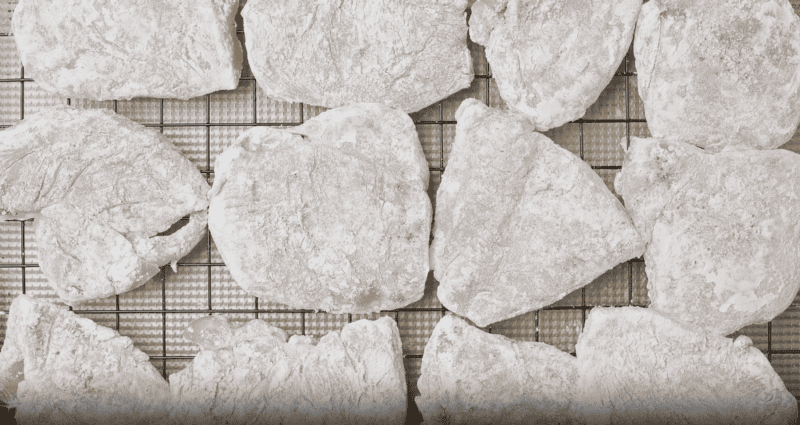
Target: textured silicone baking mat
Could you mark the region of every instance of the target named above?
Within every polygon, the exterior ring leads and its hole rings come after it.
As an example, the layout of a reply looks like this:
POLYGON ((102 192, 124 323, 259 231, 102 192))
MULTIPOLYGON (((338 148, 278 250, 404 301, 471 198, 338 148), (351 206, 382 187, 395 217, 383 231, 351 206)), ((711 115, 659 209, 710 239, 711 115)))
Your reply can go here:
MULTIPOLYGON (((417 383, 424 346, 444 310, 436 297, 436 281, 429 275, 425 298, 405 308, 369 315, 339 315, 291 309, 249 296, 234 283, 209 235, 179 264, 177 274, 167 267, 144 286, 126 294, 82 305, 78 312, 131 338, 165 377, 185 367, 199 348, 181 339, 184 327, 192 320, 207 314, 222 314, 237 322, 260 318, 293 334, 323 335, 359 318, 387 315, 396 319, 402 337, 409 396, 418 395, 417 383)), ((138 122, 164 132, 212 183, 215 157, 241 133, 257 125, 294 126, 322 112, 324 108, 274 101, 262 94, 246 63, 239 88, 185 101, 140 98, 129 101, 91 102, 54 97, 39 88, 24 72, 19 62, 9 22, 17 1, 0 3, 0 127, 10 126, 45 106, 67 103, 78 108, 110 108, 138 122)), ((648 137, 643 106, 638 96, 635 62, 630 51, 610 84, 582 119, 547 132, 548 136, 589 163, 613 192, 613 180, 622 165, 623 152, 619 142, 632 136, 648 137)), ((593 306, 648 305, 644 263, 639 259, 618 265, 591 284, 551 306, 488 327, 489 331, 517 339, 542 341, 572 353, 586 315, 593 306)), ((470 44, 476 76, 471 87, 412 115, 430 167, 431 183, 428 191, 433 201, 441 176, 445 172, 456 125, 454 112, 463 99, 471 97, 504 109, 481 46, 470 44)), ((0 221, 0 310, 7 311, 12 300, 20 293, 58 302, 37 266, 37 249, 30 222, 0 221)), ((748 335, 767 356, 794 396, 800 397, 800 298, 789 309, 769 324, 750 326, 738 333, 748 335)), ((800 135, 796 135, 784 148, 800 153, 800 135)), ((409 404, 409 423, 421 420, 415 406, 409 404)), ((0 339, 4 339, 6 318, 0 314, 0 339)), ((239 38, 244 41, 239 16, 239 38)), ((793 0, 797 12, 800 0, 793 0)))

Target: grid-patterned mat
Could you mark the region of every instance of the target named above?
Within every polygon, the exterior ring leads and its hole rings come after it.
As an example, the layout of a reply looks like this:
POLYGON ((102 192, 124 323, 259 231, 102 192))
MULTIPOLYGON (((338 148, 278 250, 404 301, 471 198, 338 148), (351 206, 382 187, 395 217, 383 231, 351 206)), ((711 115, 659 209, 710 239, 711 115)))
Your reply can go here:
MULTIPOLYGON (((130 337, 165 377, 184 368, 199 348, 181 338, 184 327, 192 320, 210 313, 228 316, 233 322, 260 318, 293 334, 323 335, 359 318, 387 315, 396 319, 401 333, 410 397, 418 395, 417 385, 424 346, 444 310, 436 297, 436 282, 430 274, 424 298, 406 308, 369 315, 340 315, 294 310, 247 295, 233 281, 209 235, 180 263, 176 274, 168 266, 144 286, 125 294, 80 306, 79 313, 130 337)), ((91 102, 53 97, 24 75, 9 26, 16 0, 0 5, 0 128, 9 126, 45 106, 68 103, 79 108, 110 108, 136 121, 164 132, 212 183, 214 162, 218 154, 246 129, 261 125, 296 125, 322 112, 324 108, 269 100, 259 88, 246 63, 238 88, 185 101, 140 98, 129 101, 91 102)), ((637 91, 636 67, 630 51, 612 81, 582 119, 547 132, 548 136, 589 163, 613 192, 613 181, 622 164, 623 154, 619 141, 631 136, 648 137, 643 106, 637 91)), ((593 306, 648 305, 644 262, 633 259, 610 270, 588 286, 549 307, 489 326, 489 331, 518 339, 545 342, 572 353, 587 313, 593 306)), ((463 99, 472 97, 498 108, 505 108, 481 47, 470 43, 476 76, 471 87, 412 115, 430 168, 431 182, 428 192, 433 200, 447 162, 455 131, 454 112, 463 99)), ((30 222, 0 221, 0 310, 7 310, 12 300, 20 293, 58 302, 37 266, 37 249, 30 222)), ((769 324, 750 326, 738 333, 750 336, 756 347, 765 352, 790 391, 800 398, 800 298, 791 307, 769 324)), ((800 132, 784 148, 800 153, 800 132)), ((409 422, 419 421, 418 411, 410 404, 409 422)), ((5 337, 5 316, 0 316, 0 339, 5 337)), ((244 39, 239 16, 239 38, 244 39)), ((800 0, 791 1, 797 12, 800 0)))

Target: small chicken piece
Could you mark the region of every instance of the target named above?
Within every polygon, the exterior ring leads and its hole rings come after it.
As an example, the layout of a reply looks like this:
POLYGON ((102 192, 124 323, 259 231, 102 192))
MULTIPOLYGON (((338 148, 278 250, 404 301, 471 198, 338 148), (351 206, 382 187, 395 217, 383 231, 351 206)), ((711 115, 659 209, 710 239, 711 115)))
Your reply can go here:
POLYGON ((647 243, 645 260, 650 307, 672 318, 721 335, 726 335, 750 324, 767 322, 788 308, 800 287, 800 155, 785 150, 751 151, 728 151, 715 154, 683 142, 632 138, 622 169, 615 182, 617 192, 622 194, 633 221, 647 243))
POLYGON ((159 272, 159 267, 176 261, 190 252, 205 234, 209 186, 199 172, 166 137, 109 110, 86 110, 58 107, 30 115, 20 123, 0 133, 0 219, 33 218, 41 270, 62 300, 70 305, 123 293, 140 286, 159 272), (190 216, 189 222, 171 234, 160 236, 186 215, 190 216))
POLYGON ((463 102, 456 113, 458 124, 450 158, 437 193, 436 217, 431 248, 432 267, 439 282, 438 298, 446 308, 483 326, 549 305, 590 282, 619 263, 638 256, 644 251, 644 243, 621 204, 590 166, 540 133, 520 114, 489 108, 473 98, 463 102))
POLYGON ((10 407, 16 409, 17 424, 92 424, 145 425, 163 423, 168 419, 170 396, 169 385, 150 363, 147 355, 134 347, 132 341, 113 330, 98 325, 90 319, 81 318, 64 308, 21 294, 11 305, 4 344, 0 353, 0 383, 3 396, 10 407))
POLYGON ((440 319, 425 348, 418 386, 421 395, 416 400, 426 424, 569 424, 576 423, 577 389, 578 379, 577 360, 569 354, 547 344, 536 342, 518 342, 500 335, 492 335, 470 325, 459 317, 450 314, 440 319))
POLYGON ((404 113, 379 104, 357 104, 328 111, 292 129, 257 128, 244 133, 217 158, 209 211, 209 228, 221 255, 237 283, 252 295, 293 307, 322 310, 337 313, 367 313, 403 307, 422 298, 429 267, 428 249, 432 212, 431 203, 426 191, 429 177, 427 164, 412 120, 404 113))
POLYGON ((642 0, 478 0, 473 4, 469 33, 473 41, 486 47, 486 55, 501 96, 509 108, 527 116, 538 131, 545 131, 582 117, 612 79, 631 43, 642 0))
POLYGON ((676 322, 651 309, 632 307, 613 308, 595 307, 589 314, 576 347, 580 380, 580 395, 585 404, 582 411, 590 424, 788 424, 797 419, 797 400, 787 390, 765 356, 753 346, 749 338, 741 336, 735 340, 707 333, 694 326, 676 322))
POLYGON ((15 9, 12 22, 14 36, 26 77, 35 79, 37 84, 48 91, 70 98, 99 100, 128 99, 139 97, 174 98, 187 99, 220 90, 231 90, 237 87, 242 68, 243 52, 236 35, 235 17, 239 6, 238 0, 44 0, 20 0, 15 9))
POLYGON ((188 339, 202 346, 202 350, 188 367, 169 377, 173 400, 172 420, 177 423, 194 424, 248 424, 263 423, 300 424, 401 424, 405 421, 407 397, 401 342, 396 324, 391 318, 383 317, 375 321, 360 320, 347 325, 340 331, 331 332, 316 342, 312 337, 295 335, 288 340, 285 332, 260 320, 253 320, 239 327, 231 327, 224 318, 212 316, 199 319, 190 324, 185 334, 188 339))

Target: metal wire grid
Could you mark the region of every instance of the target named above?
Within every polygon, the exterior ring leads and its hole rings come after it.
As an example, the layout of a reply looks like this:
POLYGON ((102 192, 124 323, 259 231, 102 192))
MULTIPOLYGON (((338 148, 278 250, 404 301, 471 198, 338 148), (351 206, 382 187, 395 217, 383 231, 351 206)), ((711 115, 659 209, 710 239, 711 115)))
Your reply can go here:
MULTIPOLYGON (((292 333, 321 335, 362 317, 375 318, 380 315, 389 315, 397 321, 403 342, 409 397, 409 423, 419 422, 421 418, 414 404, 423 348, 437 321, 447 311, 436 299, 436 282, 429 273, 424 299, 407 307, 371 315, 336 315, 310 310, 292 309, 249 296, 235 285, 219 290, 214 283, 224 266, 216 251, 212 238, 207 234, 204 242, 180 262, 177 275, 165 268, 141 289, 74 311, 130 336, 165 377, 182 368, 195 356, 175 341, 189 319, 211 314, 223 314, 236 321, 261 318, 292 333), (160 319, 160 341, 156 344, 139 334, 135 328, 138 322, 152 321, 160 319), (190 295, 204 292, 204 307, 180 308, 180 299, 190 295), (227 298, 253 306, 234 308, 217 306, 216 298, 227 298), (152 308, 141 308, 135 295, 147 293, 152 308), (192 281, 172 288, 183 276, 192 281)), ((635 63, 630 51, 611 83, 584 118, 545 133, 552 139, 591 164, 612 190, 613 178, 621 167, 622 153, 618 139, 648 135, 640 100, 636 91, 635 63)), ((597 305, 647 305, 644 265, 640 258, 619 265, 592 283, 551 306, 488 326, 485 330, 521 340, 544 341, 572 353, 588 310, 597 305)), ((244 106, 244 100, 218 92, 193 101, 202 105, 204 119, 199 122, 165 120, 165 99, 135 99, 129 103, 157 104, 157 122, 144 123, 175 139, 184 130, 201 130, 202 136, 191 141, 192 149, 200 147, 203 155, 195 163, 210 183, 213 179, 212 145, 225 138, 216 129, 237 128, 242 130, 258 126, 296 126, 325 109, 304 105, 282 105, 297 112, 293 121, 273 120, 270 111, 260 117, 259 88, 246 66, 239 85, 250 91, 251 105, 244 106), (221 109, 253 109, 249 119, 212 121, 212 100, 219 95, 221 109)), ((446 165, 455 127, 454 111, 464 98, 475 97, 494 107, 506 108, 497 92, 490 68, 479 45, 471 45, 476 74, 473 86, 413 115, 427 159, 431 175, 430 195, 433 200, 446 165)), ((789 310, 768 324, 748 327, 737 333, 751 336, 755 346, 764 351, 793 394, 800 397, 800 305, 797 300, 789 310)), ((30 233, 29 220, 3 224, 18 227, 18 240, 1 232, 7 246, 18 245, 18 261, 10 261, 8 256, 0 256, 0 271, 19 271, 18 275, 0 274, 0 306, 3 312, 18 293, 31 293, 28 275, 38 272, 30 233)), ((19 77, 0 79, 0 84, 19 84, 19 120, 24 119, 26 106, 26 84, 35 84, 19 66, 19 77)), ((44 286, 40 275, 36 279, 37 296, 55 300, 55 295, 44 286)), ((800 152, 800 137, 796 136, 786 147, 800 152)), ((89 107, 106 106, 122 113, 119 101, 104 105, 90 104, 89 107)), ((13 34, 0 33, 0 48, 7 45, 13 34)), ((0 332, 5 336, 5 317, 0 317, 0 332)), ((243 36, 239 17, 239 37, 243 36)), ((0 90, 0 100, 8 93, 0 90)), ((78 103, 66 98, 66 104, 78 103)))

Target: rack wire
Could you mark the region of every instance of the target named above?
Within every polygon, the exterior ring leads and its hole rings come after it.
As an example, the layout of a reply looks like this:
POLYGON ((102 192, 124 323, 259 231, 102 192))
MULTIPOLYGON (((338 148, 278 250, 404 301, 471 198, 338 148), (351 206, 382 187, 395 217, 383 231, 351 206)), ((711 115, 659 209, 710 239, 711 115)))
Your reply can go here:
MULTIPOLYGON (((436 283, 430 273, 423 299, 405 308, 368 315, 336 315, 310 310, 292 309, 252 297, 238 287, 227 272, 209 233, 193 252, 179 262, 177 274, 165 267, 143 287, 122 295, 86 304, 74 312, 130 336, 136 346, 143 350, 165 378, 186 366, 199 349, 180 337, 189 321, 208 314, 226 315, 233 323, 258 318, 285 329, 287 333, 321 336, 359 318, 394 317, 400 329, 409 394, 409 424, 422 420, 413 402, 424 346, 436 323, 447 311, 436 299, 436 283)), ((130 101, 90 102, 52 97, 27 78, 18 60, 8 23, 16 1, 10 1, 0 17, 0 108, 0 129, 24 119, 26 114, 51 104, 65 103, 76 107, 106 107, 160 131, 173 141, 212 183, 214 157, 241 132, 257 126, 296 127, 325 108, 274 101, 263 95, 246 64, 238 89, 228 92, 219 92, 183 102, 167 99, 134 99, 130 101)), ((643 107, 637 93, 635 60, 630 51, 607 88, 583 118, 547 132, 548 137, 588 162, 613 192, 613 179, 620 170, 624 154, 618 140, 648 136, 643 107)), ((550 306, 489 326, 486 330, 520 340, 545 342, 572 353, 589 310, 595 306, 648 306, 643 260, 635 259, 616 266, 590 284, 550 306)), ((471 87, 412 115, 429 165, 431 184, 428 191, 434 204, 436 190, 446 167, 456 123, 454 112, 464 98, 474 97, 493 107, 505 108, 481 47, 470 43, 476 76, 471 87)), ((6 312, 15 296, 25 293, 57 303, 58 299, 38 270, 36 245, 28 221, 0 222, 0 310, 6 312)), ((797 299, 787 311, 768 324, 749 326, 736 334, 748 335, 769 359, 793 395, 800 397, 800 304, 797 299)), ((785 148, 800 153, 800 137, 796 136, 785 148)), ((6 316, 0 316, 0 338, 5 338, 6 316)), ((238 35, 243 39, 240 16, 238 35)))

